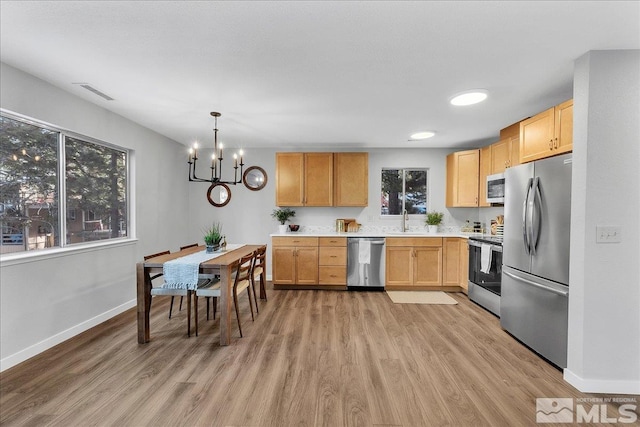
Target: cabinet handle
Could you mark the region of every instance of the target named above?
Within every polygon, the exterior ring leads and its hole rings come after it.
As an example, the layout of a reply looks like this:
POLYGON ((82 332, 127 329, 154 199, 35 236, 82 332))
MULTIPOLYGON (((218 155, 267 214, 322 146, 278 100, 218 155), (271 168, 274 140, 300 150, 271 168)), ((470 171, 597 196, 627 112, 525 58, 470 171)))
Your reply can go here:
POLYGON ((552 150, 553 148, 553 139, 550 139, 549 144, 549 149, 552 150))
POLYGON ((332 274, 332 275, 329 276, 331 277, 337 277, 337 276, 332 274))
POLYGON ((554 141, 554 148, 557 149, 558 147, 558 138, 556 137, 554 141))
POLYGON ((337 258, 337 256, 329 256, 332 258, 337 258))

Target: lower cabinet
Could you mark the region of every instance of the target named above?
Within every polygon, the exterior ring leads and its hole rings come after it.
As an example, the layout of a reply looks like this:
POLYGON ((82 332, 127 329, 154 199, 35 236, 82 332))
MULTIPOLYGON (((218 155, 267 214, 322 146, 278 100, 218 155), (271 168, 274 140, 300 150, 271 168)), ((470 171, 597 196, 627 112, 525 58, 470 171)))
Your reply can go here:
POLYGON ((386 238, 386 289, 400 288, 442 286, 442 238, 400 238, 386 238))
POLYGON ((343 237, 319 237, 319 279, 318 283, 321 285, 347 285, 347 239, 343 237))
POLYGON ((314 285, 318 283, 318 237, 272 237, 272 280, 274 285, 314 285))

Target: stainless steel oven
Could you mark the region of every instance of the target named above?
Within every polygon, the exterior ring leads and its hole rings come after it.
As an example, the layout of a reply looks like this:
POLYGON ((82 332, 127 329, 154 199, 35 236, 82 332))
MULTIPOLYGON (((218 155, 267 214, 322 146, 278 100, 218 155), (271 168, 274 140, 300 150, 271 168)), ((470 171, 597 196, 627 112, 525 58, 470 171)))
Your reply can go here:
POLYGON ((501 279, 502 275, 502 239, 499 237, 487 236, 479 237, 474 236, 469 238, 469 274, 468 291, 470 299, 496 315, 500 318, 501 279))

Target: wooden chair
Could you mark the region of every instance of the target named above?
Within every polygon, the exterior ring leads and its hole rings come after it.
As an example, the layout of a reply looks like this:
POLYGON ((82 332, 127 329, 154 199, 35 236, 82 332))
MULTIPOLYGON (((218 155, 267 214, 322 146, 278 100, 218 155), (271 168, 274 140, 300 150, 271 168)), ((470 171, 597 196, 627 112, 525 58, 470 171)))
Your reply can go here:
MULTIPOLYGON (((153 286, 153 280, 163 276, 163 272, 158 272, 154 274, 150 274, 150 278, 152 282, 151 296, 171 296, 173 301, 174 296, 182 296, 180 297, 188 296, 187 307, 187 335, 190 336, 191 318, 191 301, 190 296, 192 291, 184 289, 173 289, 162 286, 164 285, 157 286, 153 286)), ((145 261, 152 258, 163 255, 170 254, 169 250, 168 250, 150 255, 144 256, 145 261)))
MULTIPOLYGON (((252 320, 254 320, 254 316, 252 296, 251 277, 256 251, 245 256, 238 262, 234 276, 234 281, 232 293, 234 299, 234 303, 240 335, 243 338, 238 301, 238 295, 246 289, 248 294, 252 320)), ((197 323, 198 297, 213 297, 214 320, 217 306, 217 297, 221 296, 220 281, 197 288, 195 292, 196 337, 197 335, 197 323)), ((255 301, 255 293, 253 297, 255 301)))
MULTIPOLYGON (((169 314, 169 319, 171 319, 172 313, 172 309, 174 301, 175 296, 172 296, 171 298, 169 314)), ((180 251, 184 250, 185 249, 198 246, 198 243, 193 243, 195 244, 192 244, 180 247, 180 251)), ((179 307, 179 311, 181 311, 183 302, 183 296, 181 296, 180 299, 179 307)))
POLYGON ((258 300, 255 288, 256 279, 259 280, 260 295, 264 295, 264 299, 267 300, 266 289, 266 245, 257 250, 254 262, 253 270, 251 276, 251 282, 253 290, 255 300, 256 304, 256 312, 259 313, 257 301, 258 300))

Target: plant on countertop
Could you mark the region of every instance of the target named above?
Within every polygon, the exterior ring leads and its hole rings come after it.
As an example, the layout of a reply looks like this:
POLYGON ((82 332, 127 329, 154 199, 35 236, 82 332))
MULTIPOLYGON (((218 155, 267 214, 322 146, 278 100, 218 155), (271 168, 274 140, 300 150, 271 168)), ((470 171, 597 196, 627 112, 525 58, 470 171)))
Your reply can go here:
POLYGON ((437 225, 441 224, 442 221, 444 216, 444 213, 435 211, 431 211, 426 214, 426 219, 425 221, 427 225, 433 225, 437 226, 437 225))
POLYGON ((280 209, 274 209, 271 216, 280 222, 281 225, 284 225, 286 221, 290 218, 295 216, 295 211, 290 208, 282 208, 280 209))
POLYGON ((222 238, 221 232, 222 230, 222 225, 218 222, 214 222, 211 227, 204 231, 204 241, 207 246, 213 246, 219 244, 222 238))

